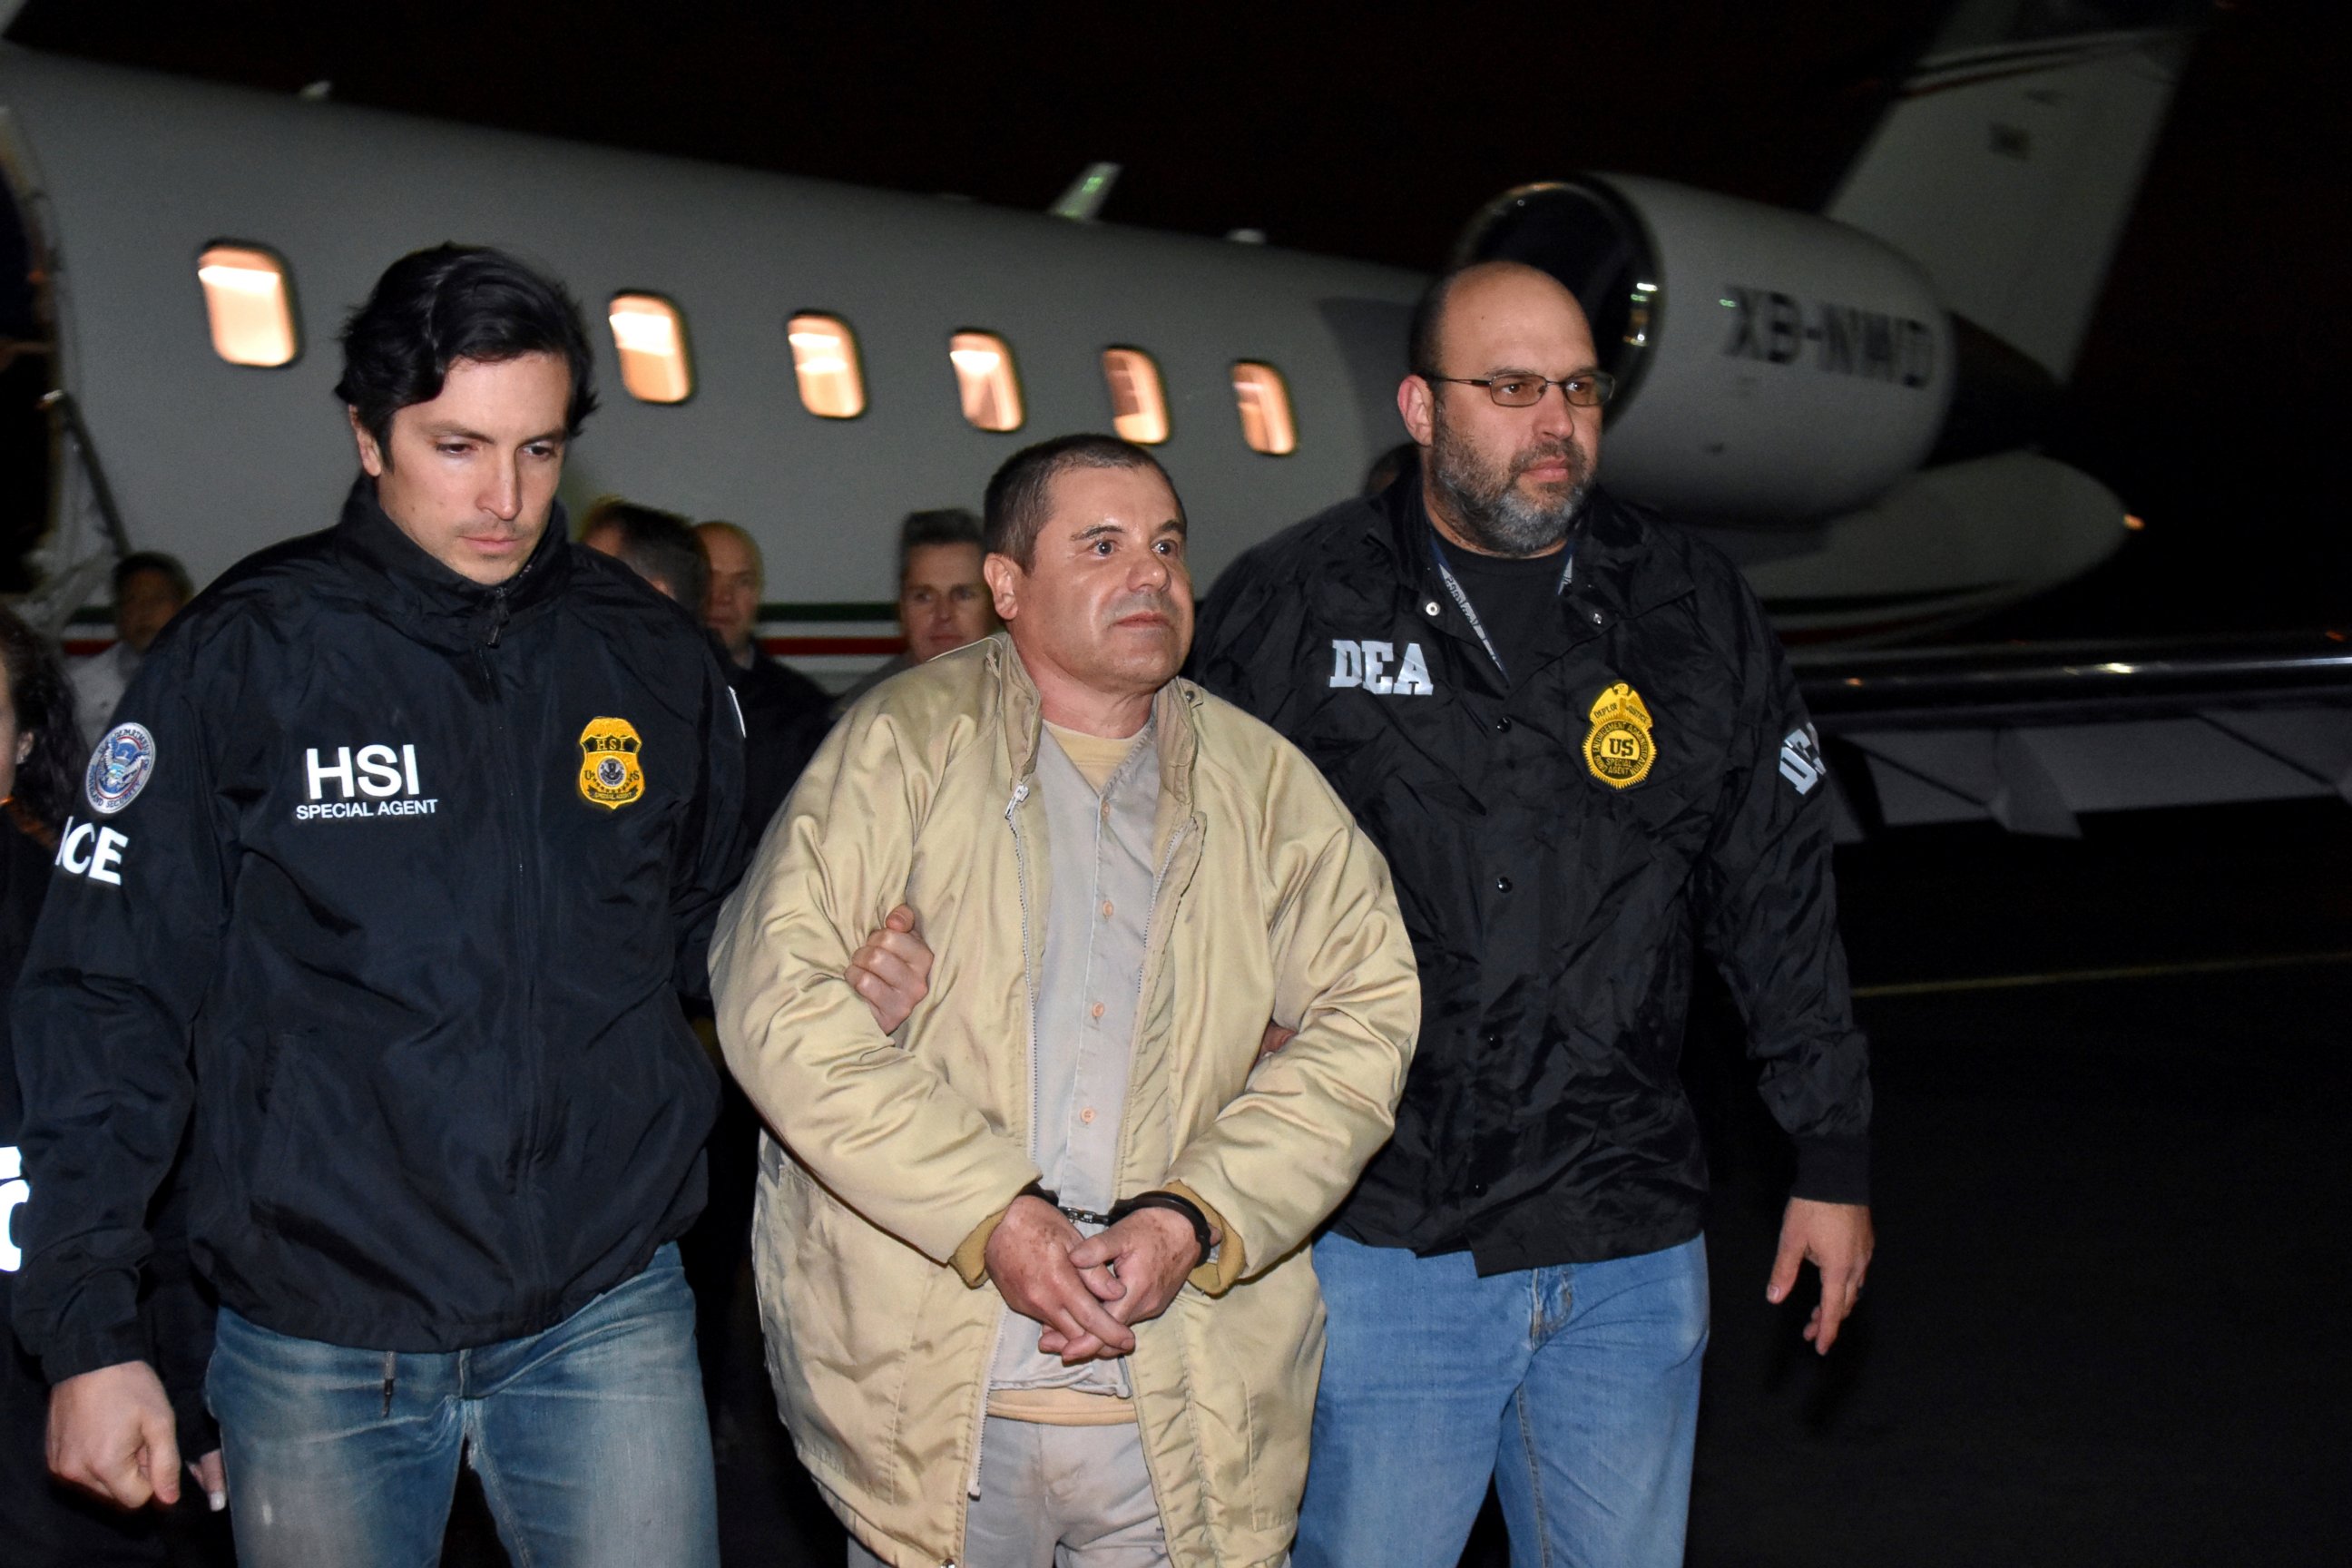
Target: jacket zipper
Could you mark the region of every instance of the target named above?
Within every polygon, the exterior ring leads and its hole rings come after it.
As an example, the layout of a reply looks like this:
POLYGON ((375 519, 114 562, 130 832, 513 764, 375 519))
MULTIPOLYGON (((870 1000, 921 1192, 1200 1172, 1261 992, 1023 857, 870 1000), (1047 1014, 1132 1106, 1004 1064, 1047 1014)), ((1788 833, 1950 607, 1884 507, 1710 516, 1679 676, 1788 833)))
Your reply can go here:
MULTIPOLYGON (((535 978, 538 960, 535 898, 532 893, 529 860, 522 845, 522 804, 517 780, 526 760, 513 755, 513 731, 492 650, 499 648, 509 615, 508 588, 502 584, 490 595, 488 624, 479 656, 488 689, 507 818, 506 826, 516 903, 517 972, 521 976, 522 1004, 516 1026, 528 1036, 535 1020, 535 978)), ((536 1164, 541 1131, 542 1087, 535 1042, 526 1038, 518 1042, 523 1122, 515 1181, 518 1195, 536 1183, 536 1164)), ((531 1266, 526 1277, 533 1318, 542 1315, 550 1290, 540 1215, 525 1203, 522 1227, 531 1266)))
POLYGON ((1030 794, 1030 786, 1026 781, 1017 784, 1003 814, 1015 839, 1017 885, 1021 908, 1024 983, 1028 1005, 1027 1060, 1030 1091, 1030 1120, 1027 1131, 1028 1145, 1034 1161, 1037 1152, 1036 1142, 1041 1091, 1036 1057, 1037 1013, 1038 1001, 1036 977, 1031 963, 1032 921, 1026 873, 1026 842, 1016 814, 1030 794))
MULTIPOLYGON (((1028 1131, 1029 1147, 1034 1160, 1039 1093, 1035 1047, 1037 999, 1035 978, 1030 961, 1031 916, 1026 871, 1025 839, 1015 814, 1031 793, 1026 781, 1017 783, 1003 812, 1004 818, 1014 837, 1017 885, 1020 901, 1024 983, 1028 1005, 1027 1054, 1031 1096, 1031 1114, 1028 1131)), ((989 1381, 1004 1331, 1004 1310, 1001 1306, 988 1359, 983 1367, 973 1417, 972 1458, 959 1518, 958 1538, 961 1542, 968 1519, 970 1499, 978 1495, 983 1453, 989 1381)))

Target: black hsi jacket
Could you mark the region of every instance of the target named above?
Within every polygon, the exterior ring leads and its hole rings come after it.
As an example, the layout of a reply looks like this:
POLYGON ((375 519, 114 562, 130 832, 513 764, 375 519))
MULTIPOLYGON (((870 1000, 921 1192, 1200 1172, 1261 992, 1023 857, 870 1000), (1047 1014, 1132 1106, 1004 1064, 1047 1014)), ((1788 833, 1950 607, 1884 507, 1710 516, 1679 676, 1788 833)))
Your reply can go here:
POLYGON ((637 1273, 698 1211, 718 1081, 678 1007, 678 989, 705 990, 703 943, 740 861, 740 736, 731 700, 700 629, 624 569, 568 544, 560 510, 520 574, 499 589, 480 588, 439 565, 389 522, 362 479, 335 529, 264 551, 234 569, 174 621, 130 688, 58 847, 58 873, 17 991, 15 1017, 34 1194, 16 1324, 53 1380, 148 1353, 137 1331, 136 1273, 148 1247, 141 1219, 194 1104, 192 1252, 228 1308, 273 1331, 352 1347, 441 1352, 538 1331, 637 1273))
POLYGON ((1799 1195, 1866 1202, 1867 1052, 1851 1017, 1813 738, 1777 640, 1736 568, 1707 545, 1595 493, 1583 516, 1559 624, 1538 665, 1508 689, 1438 571, 1414 469, 1381 496, 1336 507, 1257 547, 1226 571, 1202 622, 1193 667, 1205 686, 1268 721, 1316 761, 1389 858, 1421 968, 1424 1024, 1391 1145, 1375 1157, 1337 1222, 1353 1238, 1422 1252, 1471 1249, 1482 1272, 1633 1255, 1685 1241, 1700 1231, 1705 1160, 1677 1073, 1696 933, 1739 999, 1771 1110, 1799 1143, 1799 1195))

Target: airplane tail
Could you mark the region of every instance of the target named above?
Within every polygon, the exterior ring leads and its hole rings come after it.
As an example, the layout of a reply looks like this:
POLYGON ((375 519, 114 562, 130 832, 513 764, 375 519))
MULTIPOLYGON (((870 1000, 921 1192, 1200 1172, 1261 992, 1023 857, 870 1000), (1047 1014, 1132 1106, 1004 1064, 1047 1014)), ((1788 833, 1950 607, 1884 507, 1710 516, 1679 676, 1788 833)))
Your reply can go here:
POLYGON ((1962 0, 1874 129, 1826 208, 1827 216, 1885 239, 1927 268, 1946 306, 2032 358, 2062 381, 2069 375, 2208 0, 1962 0))

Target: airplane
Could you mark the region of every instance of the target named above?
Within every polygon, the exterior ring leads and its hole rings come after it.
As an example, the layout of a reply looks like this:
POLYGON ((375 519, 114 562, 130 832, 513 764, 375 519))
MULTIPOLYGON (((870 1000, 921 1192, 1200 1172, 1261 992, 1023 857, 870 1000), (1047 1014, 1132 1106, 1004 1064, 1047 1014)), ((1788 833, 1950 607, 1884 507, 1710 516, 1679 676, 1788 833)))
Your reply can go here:
MULTIPOLYGON (((0 43, 0 230, 23 237, 15 313, 42 322, 59 457, 44 566, 52 618, 72 610, 122 550, 168 549, 202 581, 272 540, 323 525, 351 477, 331 338, 390 258, 443 238, 506 246, 562 276, 606 328, 593 334, 605 405, 566 460, 567 502, 614 492, 752 531, 785 597, 762 607, 767 645, 837 684, 891 651, 892 521, 912 509, 974 501, 989 472, 1027 439, 1107 425, 1154 447, 1189 505, 1199 582, 1266 535, 1358 489, 1369 464, 1401 437, 1392 402, 1420 274, 1384 266, 1097 222, 1109 172, 1092 169, 1051 213, 1024 213, 603 148, 103 66, 0 43)), ((2194 32, 2181 24, 2047 28, 2031 0, 1963 4, 1890 104, 1823 214, 1788 212, 1648 177, 1594 174, 1503 193, 1471 219, 1456 258, 1516 258, 1551 270, 1584 300, 1620 394, 1608 411, 1602 470, 1612 489, 1700 530, 1739 561, 1786 637, 1864 643, 1953 624, 2079 575, 2121 546, 2133 520, 2099 480, 2032 450, 2031 410, 2048 405, 2071 366, 2194 32)), ((2066 7, 2069 17, 2151 10, 2116 0, 2066 7)), ((1863 781, 1853 831, 1886 818, 1863 781)), ((1960 814, 2005 815, 1959 789, 1960 814)))

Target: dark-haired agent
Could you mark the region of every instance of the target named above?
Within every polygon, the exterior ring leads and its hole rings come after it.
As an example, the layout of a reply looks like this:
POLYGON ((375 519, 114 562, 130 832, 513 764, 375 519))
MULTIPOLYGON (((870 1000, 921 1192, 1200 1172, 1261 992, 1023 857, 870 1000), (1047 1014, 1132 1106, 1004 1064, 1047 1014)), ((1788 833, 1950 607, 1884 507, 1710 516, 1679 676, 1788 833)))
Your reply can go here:
POLYGON ((173 1494, 179 1458, 140 1310, 150 1202, 191 1121, 191 1251, 223 1304, 205 1392, 221 1426, 239 1561, 250 1568, 433 1563, 462 1461, 478 1473, 510 1557, 568 1565, 716 1564, 715 1494, 688 1294, 674 1243, 700 1209, 718 1077, 677 1003, 699 986, 710 924, 740 859, 740 731, 702 631, 621 564, 572 545, 555 495, 568 447, 594 405, 588 338, 564 289, 498 251, 442 247, 395 262, 345 327, 341 384, 361 471, 333 527, 255 554, 218 580, 157 639, 88 766, 14 1005, 26 1167, 37 1199, 20 1216, 16 1326, 52 1382, 49 1457, 55 1473, 126 1508, 173 1494))

